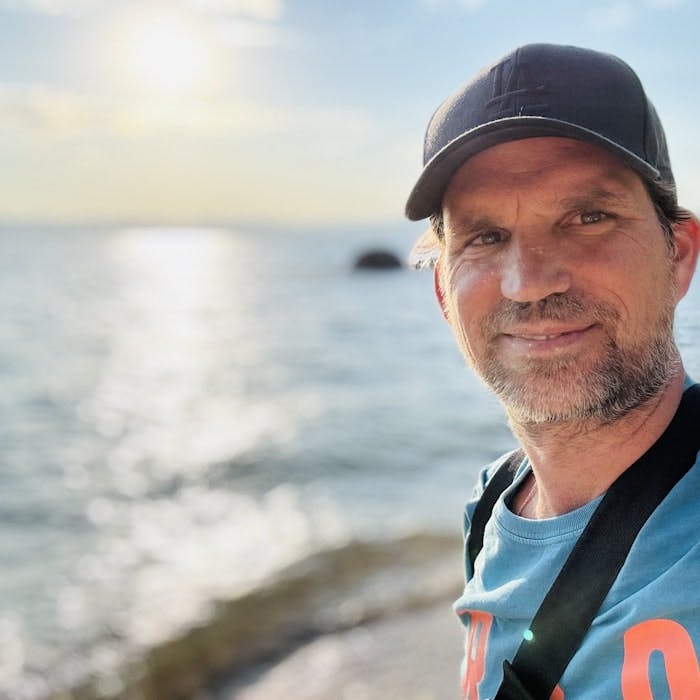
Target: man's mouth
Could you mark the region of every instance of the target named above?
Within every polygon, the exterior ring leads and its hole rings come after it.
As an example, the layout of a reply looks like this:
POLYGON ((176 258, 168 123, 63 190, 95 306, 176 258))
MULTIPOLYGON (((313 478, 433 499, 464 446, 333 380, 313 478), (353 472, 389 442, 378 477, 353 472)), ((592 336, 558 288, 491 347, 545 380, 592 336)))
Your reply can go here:
POLYGON ((588 328, 577 328, 579 329, 568 330, 545 334, 533 334, 523 333, 509 334, 526 340, 541 341, 549 340, 574 333, 579 333, 588 328))
POLYGON ((550 326, 533 329, 512 329, 508 332, 502 333, 502 337, 508 341, 511 346, 525 346, 530 351, 539 349, 544 350, 553 350, 562 349, 575 344, 586 336, 588 332, 595 328, 597 324, 571 324, 564 326, 554 327, 550 326))

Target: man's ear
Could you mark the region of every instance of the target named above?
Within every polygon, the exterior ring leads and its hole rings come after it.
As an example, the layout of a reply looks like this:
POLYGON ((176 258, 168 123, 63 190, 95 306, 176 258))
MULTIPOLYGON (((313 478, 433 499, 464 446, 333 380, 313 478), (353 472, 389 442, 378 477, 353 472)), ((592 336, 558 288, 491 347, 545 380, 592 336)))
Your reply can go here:
POLYGON ((440 279, 440 264, 438 260, 434 267, 434 284, 435 294, 445 320, 448 320, 447 307, 444 293, 440 279))
POLYGON ((700 223, 695 215, 690 213, 688 218, 673 224, 675 248, 674 263, 674 272, 676 284, 676 302, 680 301, 686 293, 693 278, 700 249, 700 223))

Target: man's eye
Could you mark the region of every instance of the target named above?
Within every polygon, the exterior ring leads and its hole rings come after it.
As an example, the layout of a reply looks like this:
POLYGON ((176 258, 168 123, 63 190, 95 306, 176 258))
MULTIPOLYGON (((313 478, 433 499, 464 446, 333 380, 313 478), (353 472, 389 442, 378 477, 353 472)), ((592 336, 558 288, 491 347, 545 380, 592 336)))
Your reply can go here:
POLYGON ((488 230, 473 237, 469 243, 470 246, 487 246, 497 244, 503 241, 505 236, 503 232, 498 230, 488 230))
POLYGON ((593 224, 598 223, 609 217, 605 212, 599 211, 592 211, 590 212, 585 212, 580 215, 580 220, 582 224, 593 224))

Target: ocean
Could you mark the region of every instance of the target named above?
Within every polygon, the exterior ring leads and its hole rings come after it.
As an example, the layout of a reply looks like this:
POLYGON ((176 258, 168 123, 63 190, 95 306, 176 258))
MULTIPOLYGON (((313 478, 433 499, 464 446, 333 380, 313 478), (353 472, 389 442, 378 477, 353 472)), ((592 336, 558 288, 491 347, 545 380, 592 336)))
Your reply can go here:
MULTIPOLYGON (((0 231, 0 644, 0 699, 137 697, 151 699, 191 697, 222 670, 243 669, 322 631, 340 629, 431 601, 453 589, 461 574, 458 553, 463 504, 479 467, 515 444, 498 403, 465 367, 435 303, 430 271, 353 271, 354 256, 367 247, 385 246, 406 258, 415 230, 296 232, 239 228, 5 228, 0 231)), ((695 284, 678 311, 676 335, 690 375, 700 377, 700 284, 695 284)))

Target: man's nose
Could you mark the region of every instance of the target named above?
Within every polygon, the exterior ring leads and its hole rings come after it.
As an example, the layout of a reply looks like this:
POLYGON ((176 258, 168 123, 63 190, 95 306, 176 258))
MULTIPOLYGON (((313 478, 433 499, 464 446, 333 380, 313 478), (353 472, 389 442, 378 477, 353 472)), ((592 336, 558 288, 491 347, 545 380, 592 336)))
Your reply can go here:
POLYGON ((536 302, 552 294, 567 292, 571 285, 571 278, 568 266, 564 265, 552 246, 537 245, 526 241, 514 241, 507 253, 501 275, 501 292, 504 297, 517 302, 536 302))

